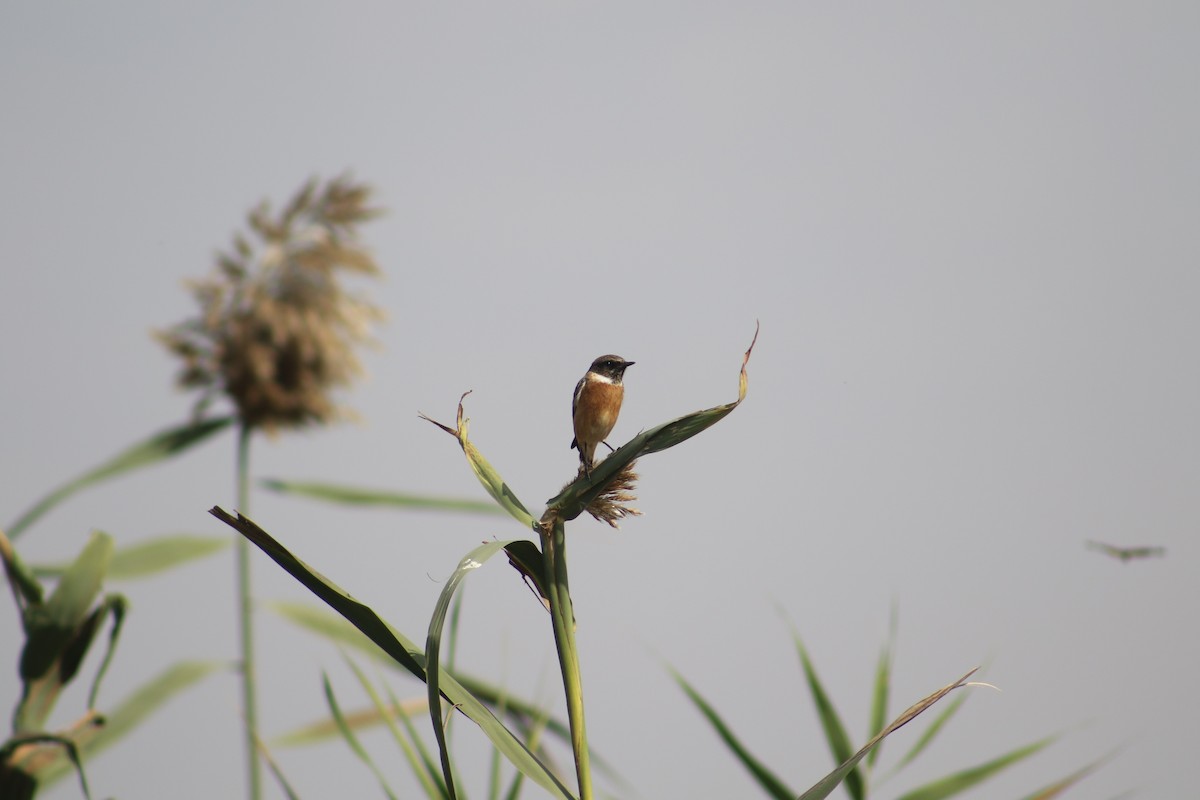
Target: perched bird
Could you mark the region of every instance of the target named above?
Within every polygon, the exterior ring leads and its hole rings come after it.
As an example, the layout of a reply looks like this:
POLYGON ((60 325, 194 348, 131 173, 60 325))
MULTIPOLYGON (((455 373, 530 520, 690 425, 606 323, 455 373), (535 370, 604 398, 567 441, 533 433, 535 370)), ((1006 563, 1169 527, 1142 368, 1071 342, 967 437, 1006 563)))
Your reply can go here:
POLYGON ((595 358, 585 376, 576 384, 572 405, 574 435, 570 448, 578 448, 582 468, 589 476, 593 466, 595 449, 611 432, 617 420, 622 404, 624 390, 622 380, 624 371, 636 362, 627 361, 616 355, 610 354, 595 358))
POLYGON ((1113 557, 1125 563, 1134 559, 1162 556, 1166 553, 1165 548, 1156 546, 1124 547, 1119 547, 1109 544, 1090 540, 1085 543, 1089 548, 1113 557))

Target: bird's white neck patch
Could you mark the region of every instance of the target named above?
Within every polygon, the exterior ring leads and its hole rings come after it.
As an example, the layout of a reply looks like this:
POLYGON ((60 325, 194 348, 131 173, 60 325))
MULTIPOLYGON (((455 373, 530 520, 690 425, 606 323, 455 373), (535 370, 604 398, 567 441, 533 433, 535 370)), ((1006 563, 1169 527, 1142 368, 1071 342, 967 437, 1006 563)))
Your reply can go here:
POLYGON ((616 382, 610 377, 594 371, 589 373, 588 378, 589 382, 600 382, 609 384, 613 384, 616 382))

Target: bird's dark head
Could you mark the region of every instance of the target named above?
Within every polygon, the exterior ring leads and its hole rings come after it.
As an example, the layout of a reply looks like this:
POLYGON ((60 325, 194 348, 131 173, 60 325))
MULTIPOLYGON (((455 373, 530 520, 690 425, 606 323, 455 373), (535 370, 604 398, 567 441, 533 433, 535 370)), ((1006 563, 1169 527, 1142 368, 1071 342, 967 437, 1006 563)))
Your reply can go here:
POLYGON ((619 356, 612 354, 597 357, 590 366, 589 372, 607 379, 617 384, 621 384, 624 371, 635 362, 625 360, 619 356))

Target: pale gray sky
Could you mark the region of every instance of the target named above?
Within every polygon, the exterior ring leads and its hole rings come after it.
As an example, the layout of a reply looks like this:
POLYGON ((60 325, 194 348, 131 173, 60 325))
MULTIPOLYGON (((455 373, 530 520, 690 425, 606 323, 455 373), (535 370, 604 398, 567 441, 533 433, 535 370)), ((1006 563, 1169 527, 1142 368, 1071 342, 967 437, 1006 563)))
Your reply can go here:
MULTIPOLYGON (((876 795, 880 798, 1054 732, 1064 740, 977 795, 1017 797, 1118 747, 1119 755, 1073 796, 1181 797, 1200 707, 1195 685, 1200 378, 1199 6, 1193 3, 618 3, 340 4, 302 10, 290 3, 104 3, 7 4, 0 12, 0 238, 4 243, 0 517, 5 523, 51 486, 187 414, 192 400, 171 388, 175 366, 147 334, 192 312, 182 281, 203 275, 253 202, 285 199, 306 177, 348 171, 375 186, 388 215, 364 230, 388 276, 373 295, 391 314, 365 383, 348 398, 365 423, 255 445, 256 474, 482 497, 453 440, 417 418, 418 410, 448 422, 465 389, 474 440, 535 514, 575 469, 567 405, 574 383, 595 355, 613 351, 635 361, 614 443, 676 415, 733 399, 740 356, 761 319, 745 406, 699 439, 641 462, 640 517, 615 532, 587 519, 569 530, 590 739, 645 798, 760 796, 661 667, 664 659, 688 676, 764 760, 802 789, 830 766, 778 604, 793 618, 856 738, 866 729, 871 672, 893 601, 900 610, 894 712, 982 661, 1001 694, 979 690, 933 750, 876 795), (1166 559, 1123 565, 1084 549, 1085 539, 1166 546, 1166 559)), ((420 641, 443 579, 480 539, 521 535, 510 522, 336 509, 258 493, 251 515, 300 555, 420 641)), ((236 682, 221 675, 179 699, 88 770, 96 797, 238 797, 243 790, 236 682)), ((226 532, 204 509, 232 503, 232 436, 172 464, 87 493, 47 517, 18 542, 27 561, 66 558, 98 527, 128 543, 171 531, 226 532)), ((234 658, 232 563, 227 554, 156 579, 119 586, 133 606, 100 703, 113 703, 177 658, 234 658)), ((549 622, 500 559, 467 581, 462 665, 561 707, 549 622)), ((323 713, 319 671, 328 669, 348 706, 362 699, 333 647, 262 614, 263 731, 272 736, 323 713)), ((276 754, 303 797, 379 796, 373 777, 340 744, 276 754)), ((0 612, 0 702, 15 703, 19 623, 0 612)), ((256 585, 263 599, 308 599, 304 589, 259 556, 256 585)), ((461 726, 462 768, 475 797, 484 785, 473 731, 461 726)), ((367 743, 397 785, 408 785, 394 745, 374 736, 367 743)), ((84 701, 78 690, 62 699, 55 720, 67 721, 84 701)), ((894 759, 919 733, 905 729, 883 755, 894 759)), ((398 694, 422 692, 414 681, 394 680, 398 694)), ((71 781, 46 796, 78 797, 71 781)))

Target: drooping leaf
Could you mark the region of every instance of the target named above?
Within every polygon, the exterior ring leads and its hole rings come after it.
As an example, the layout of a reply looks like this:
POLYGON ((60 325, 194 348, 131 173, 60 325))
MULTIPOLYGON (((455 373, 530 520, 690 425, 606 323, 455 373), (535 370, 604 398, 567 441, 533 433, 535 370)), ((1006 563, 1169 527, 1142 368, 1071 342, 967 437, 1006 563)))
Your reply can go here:
MULTIPOLYGON (((229 538, 186 534, 177 534, 158 537, 114 550, 107 577, 111 580, 128 580, 151 576, 191 561, 206 557, 229 547, 229 538)), ((62 574, 66 566, 57 564, 53 565, 36 565, 31 568, 38 577, 54 577, 62 574)))
POLYGON ((851 757, 826 776, 802 795, 798 800, 824 800, 846 777, 868 753, 888 736, 898 730, 954 690, 965 686, 968 679, 976 672, 975 668, 958 680, 940 689, 910 707, 851 757))
POLYGON ((1010 766, 1038 752, 1059 738, 1052 736, 1019 748, 986 762, 931 782, 906 793, 898 800, 943 800, 955 796, 984 781, 1010 766))
POLYGON ((609 455, 594 468, 590 475, 580 475, 547 503, 547 511, 564 520, 572 520, 581 514, 608 486, 613 478, 629 464, 643 455, 661 451, 682 443, 714 425, 737 408, 746 396, 748 384, 746 367, 758 335, 758 326, 749 348, 745 351, 739 376, 739 393, 736 401, 686 415, 642 432, 609 455))
MULTIPOLYGON (((389 626, 371 609, 355 600, 339 587, 301 561, 249 519, 240 515, 234 516, 215 506, 210 513, 240 532, 303 585, 341 614, 406 669, 419 678, 425 681, 424 654, 410 642, 389 626)), ((475 722, 501 752, 520 770, 556 797, 571 798, 571 793, 480 701, 452 676, 443 671, 439 676, 441 692, 463 713, 475 722)))
POLYGON ((140 468, 153 465, 177 455, 202 442, 231 424, 233 417, 222 417, 191 422, 163 431, 135 445, 86 473, 57 488, 38 501, 7 528, 9 537, 15 540, 36 520, 57 505, 79 491, 100 482, 140 468))
POLYGON ((505 548, 509 562, 523 577, 526 582, 540 599, 543 605, 548 611, 550 601, 545 582, 545 565, 542 553, 535 543, 529 540, 518 539, 511 542, 505 548))
POLYGON ((480 567, 497 552, 511 542, 503 541, 492 541, 476 547, 460 560, 457 568, 451 575, 439 596, 429 625, 426 645, 428 702, 432 725, 438 745, 447 794, 453 800, 456 796, 448 748, 442 723, 439 684, 440 671, 438 667, 442 632, 451 601, 457 588, 469 573, 480 567))
POLYGON ((764 764, 755 757, 738 738, 715 710, 679 673, 672 669, 672 676, 693 703, 707 720, 724 743, 756 780, 765 793, 776 800, 793 800, 797 794, 791 789, 764 764))
POLYGON ((504 514, 494 503, 469 499, 423 496, 312 482, 302 482, 265 479, 259 482, 261 486, 275 492, 345 505, 360 506, 379 506, 421 510, 440 510, 463 513, 477 513, 491 515, 504 514))
POLYGON ((453 436, 458 441, 466 456, 472 470, 485 489, 502 508, 527 529, 531 529, 537 526, 532 516, 495 469, 468 439, 468 420, 464 417, 463 400, 470 392, 466 392, 460 398, 457 409, 456 426, 452 428, 442 424, 422 414, 421 418, 426 420, 453 436))

